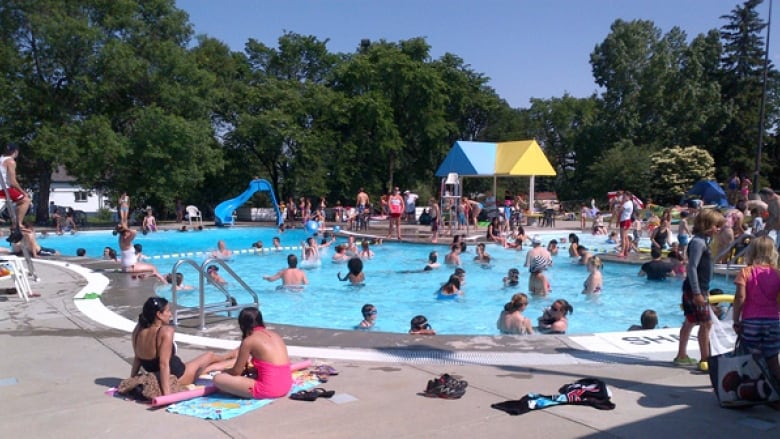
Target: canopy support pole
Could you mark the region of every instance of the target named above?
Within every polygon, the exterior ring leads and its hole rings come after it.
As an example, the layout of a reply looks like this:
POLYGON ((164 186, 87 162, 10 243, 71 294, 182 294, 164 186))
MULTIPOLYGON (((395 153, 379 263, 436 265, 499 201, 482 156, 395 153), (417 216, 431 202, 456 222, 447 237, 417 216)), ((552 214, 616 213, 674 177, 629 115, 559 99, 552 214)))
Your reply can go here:
POLYGON ((535 194, 535 176, 531 174, 529 181, 529 196, 528 207, 530 212, 534 214, 535 194))

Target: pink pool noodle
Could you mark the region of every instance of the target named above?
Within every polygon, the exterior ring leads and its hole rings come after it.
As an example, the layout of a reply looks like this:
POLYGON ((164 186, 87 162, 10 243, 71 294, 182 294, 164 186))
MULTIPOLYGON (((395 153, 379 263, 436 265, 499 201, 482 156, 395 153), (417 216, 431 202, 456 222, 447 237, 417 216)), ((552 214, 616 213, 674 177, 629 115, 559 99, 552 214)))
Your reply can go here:
MULTIPOLYGON (((194 389, 160 396, 152 399, 151 405, 155 407, 172 404, 173 403, 211 394, 217 392, 218 389, 213 385, 208 385, 194 389)), ((295 363, 291 364, 291 371, 295 371, 307 368, 312 364, 312 360, 308 359, 295 363)))

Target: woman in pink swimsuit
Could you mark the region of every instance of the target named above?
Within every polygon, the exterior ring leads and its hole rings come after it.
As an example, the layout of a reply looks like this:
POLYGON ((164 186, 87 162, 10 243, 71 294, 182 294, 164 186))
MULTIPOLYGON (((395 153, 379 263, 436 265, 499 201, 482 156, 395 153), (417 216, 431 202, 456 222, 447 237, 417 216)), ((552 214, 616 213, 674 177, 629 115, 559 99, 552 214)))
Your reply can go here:
POLYGON ((265 328, 261 312, 256 307, 246 307, 240 313, 238 319, 239 326, 242 332, 242 340, 235 363, 232 368, 226 370, 214 377, 214 383, 220 391, 247 398, 261 399, 282 397, 288 394, 292 386, 290 363, 285 342, 278 334, 265 328), (255 372, 251 369, 256 369, 256 380, 245 375, 251 375, 255 372))

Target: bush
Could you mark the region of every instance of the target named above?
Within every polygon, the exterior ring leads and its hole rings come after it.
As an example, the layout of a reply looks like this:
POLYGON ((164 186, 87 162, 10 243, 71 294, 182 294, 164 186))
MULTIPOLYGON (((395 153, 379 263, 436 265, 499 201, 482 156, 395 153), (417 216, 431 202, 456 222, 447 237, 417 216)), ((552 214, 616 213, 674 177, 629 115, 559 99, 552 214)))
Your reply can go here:
POLYGON ((106 208, 102 208, 97 211, 97 212, 95 216, 95 220, 98 222, 110 222, 112 219, 112 211, 106 208))

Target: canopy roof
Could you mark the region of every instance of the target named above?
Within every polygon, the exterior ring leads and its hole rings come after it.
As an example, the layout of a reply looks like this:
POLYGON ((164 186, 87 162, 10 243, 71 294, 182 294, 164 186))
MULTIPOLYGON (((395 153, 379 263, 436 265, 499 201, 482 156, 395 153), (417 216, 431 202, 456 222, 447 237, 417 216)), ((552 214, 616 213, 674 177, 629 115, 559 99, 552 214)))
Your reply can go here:
POLYGON ((456 141, 436 172, 436 176, 444 177, 451 173, 456 173, 462 176, 555 176, 556 172, 535 140, 504 142, 494 143, 484 142, 456 141))
POLYGON ((727 206, 729 205, 725 191, 715 182, 715 181, 701 180, 695 184, 687 193, 689 195, 696 195, 700 196, 704 204, 716 204, 720 206, 727 206))

